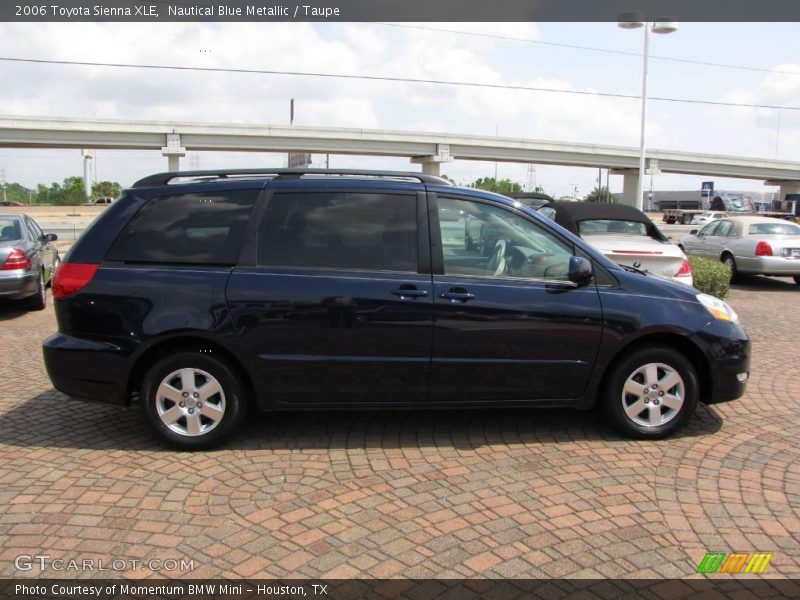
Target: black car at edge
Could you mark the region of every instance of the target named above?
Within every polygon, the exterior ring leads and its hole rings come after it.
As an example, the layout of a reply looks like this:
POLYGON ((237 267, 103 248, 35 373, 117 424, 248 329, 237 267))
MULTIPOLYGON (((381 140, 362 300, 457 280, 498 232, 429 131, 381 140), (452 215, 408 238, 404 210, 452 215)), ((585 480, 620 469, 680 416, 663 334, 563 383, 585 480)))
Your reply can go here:
POLYGON ((59 331, 44 342, 44 361, 55 387, 73 398, 125 405, 138 403, 157 432, 174 446, 193 450, 216 444, 239 424, 247 410, 355 409, 553 406, 587 409, 600 402, 614 427, 631 437, 660 438, 680 429, 691 416, 698 401, 710 403, 736 399, 744 393, 749 367, 749 340, 731 307, 694 289, 614 264, 577 237, 518 202, 485 191, 455 187, 442 178, 416 173, 276 169, 163 173, 142 179, 109 206, 66 254, 52 284, 59 331), (469 222, 488 225, 498 236, 488 254, 470 247, 465 235, 469 222))

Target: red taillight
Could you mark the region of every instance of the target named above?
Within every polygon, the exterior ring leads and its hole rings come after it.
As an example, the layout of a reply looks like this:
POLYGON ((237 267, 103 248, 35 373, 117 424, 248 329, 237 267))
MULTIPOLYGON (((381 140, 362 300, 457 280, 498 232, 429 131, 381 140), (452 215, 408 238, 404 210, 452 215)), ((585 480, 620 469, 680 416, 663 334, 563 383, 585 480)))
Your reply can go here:
POLYGON ((757 243, 755 251, 755 256, 773 256, 773 252, 771 247, 768 242, 762 240, 757 243))
POLYGON ((0 268, 0 270, 4 270, 27 269, 31 267, 31 262, 27 254, 18 248, 14 248, 10 253, 0 268))
POLYGON ((87 285, 92 279, 99 267, 99 264, 66 263, 62 263, 57 269, 55 273, 52 285, 53 297, 57 299, 69 296, 77 292, 87 285))
POLYGON ((685 258, 682 263, 680 268, 674 277, 682 277, 689 276, 692 274, 690 262, 685 258))

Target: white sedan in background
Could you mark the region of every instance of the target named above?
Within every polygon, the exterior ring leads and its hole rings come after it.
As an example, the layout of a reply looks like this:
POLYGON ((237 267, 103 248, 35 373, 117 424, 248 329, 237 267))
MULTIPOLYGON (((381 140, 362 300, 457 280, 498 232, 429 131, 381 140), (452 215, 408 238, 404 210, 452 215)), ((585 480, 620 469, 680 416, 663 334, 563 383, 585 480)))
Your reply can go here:
POLYGON ((773 276, 792 276, 796 284, 800 285, 800 226, 782 219, 754 216, 737 216, 711 222, 700 230, 693 230, 691 234, 680 239, 680 245, 688 253, 707 257, 722 261, 730 268, 734 277, 739 273, 773 276))
POLYGON ((677 282, 693 286, 691 267, 682 249, 668 239, 644 213, 631 206, 616 204, 581 202, 552 202, 540 208, 539 212, 582 238, 616 263, 633 267, 652 274, 673 279, 677 282))
POLYGON ((706 211, 702 213, 693 217, 691 221, 691 225, 704 225, 712 221, 725 218, 729 215, 723 212, 713 211, 706 211))

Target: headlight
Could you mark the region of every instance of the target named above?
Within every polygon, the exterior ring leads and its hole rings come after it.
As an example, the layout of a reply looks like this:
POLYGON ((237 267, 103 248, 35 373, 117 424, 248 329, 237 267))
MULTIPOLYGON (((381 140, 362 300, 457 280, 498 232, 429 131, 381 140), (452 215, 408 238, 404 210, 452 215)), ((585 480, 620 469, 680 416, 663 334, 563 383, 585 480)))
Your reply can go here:
POLYGON ((716 318, 722 320, 734 322, 738 322, 738 316, 732 308, 725 302, 713 296, 705 294, 697 294, 696 297, 699 302, 716 318))

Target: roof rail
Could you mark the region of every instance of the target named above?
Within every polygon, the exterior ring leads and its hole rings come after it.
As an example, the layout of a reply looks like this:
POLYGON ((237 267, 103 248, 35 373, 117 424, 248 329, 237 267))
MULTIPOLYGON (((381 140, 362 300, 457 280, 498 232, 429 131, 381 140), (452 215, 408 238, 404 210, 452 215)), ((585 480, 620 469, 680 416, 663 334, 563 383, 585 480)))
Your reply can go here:
POLYGON ((189 179, 196 178, 204 181, 240 177, 253 177, 272 176, 278 178, 300 178, 307 175, 334 176, 343 176, 375 178, 412 179, 422 183, 444 185, 453 185, 450 181, 444 178, 419 172, 343 169, 273 168, 275 169, 236 169, 214 170, 181 171, 158 173, 139 180, 132 187, 136 188, 166 185, 176 179, 189 179))

